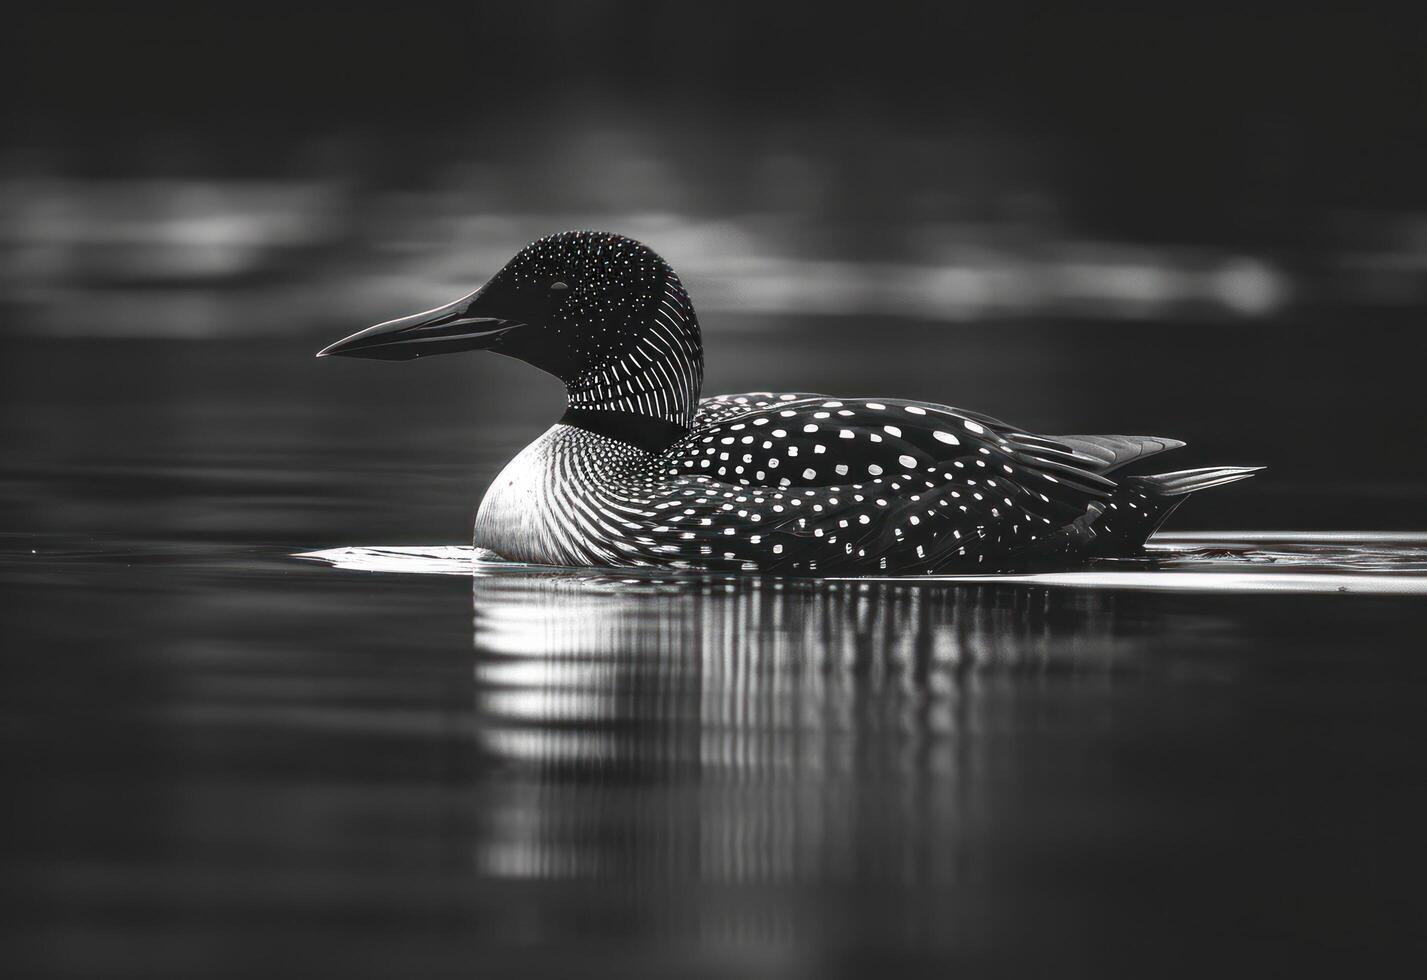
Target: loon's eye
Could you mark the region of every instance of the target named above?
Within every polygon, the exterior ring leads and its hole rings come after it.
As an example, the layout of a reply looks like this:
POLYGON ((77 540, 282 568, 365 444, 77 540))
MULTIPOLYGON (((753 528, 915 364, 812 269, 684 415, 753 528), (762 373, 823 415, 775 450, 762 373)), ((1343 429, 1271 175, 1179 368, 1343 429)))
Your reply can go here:
POLYGON ((558 294, 567 291, 569 288, 568 284, 562 281, 555 281, 550 284, 550 292, 558 294))

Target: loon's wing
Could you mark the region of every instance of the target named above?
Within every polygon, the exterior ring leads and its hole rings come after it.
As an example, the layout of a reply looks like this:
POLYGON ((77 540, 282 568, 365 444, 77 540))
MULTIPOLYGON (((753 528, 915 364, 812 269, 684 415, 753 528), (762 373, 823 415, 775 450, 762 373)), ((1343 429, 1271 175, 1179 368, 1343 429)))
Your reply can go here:
MULTIPOLYGON (((572 514, 572 521, 607 542, 619 563, 738 568, 797 573, 944 572, 1016 567, 1058 542, 1078 556, 1089 533, 1081 526, 1101 515, 1113 515, 1121 486, 1101 474, 1118 463, 1173 443, 1156 439, 1153 446, 1129 437, 1045 437, 1026 432, 989 417, 939 405, 891 399, 837 398, 807 393, 753 393, 704 399, 689 435, 665 451, 642 458, 621 480, 582 482, 584 496, 572 514)), ((1095 533, 1119 531, 1118 524, 1100 524, 1095 533)))
POLYGON ((1171 439, 1158 435, 1057 435, 1048 440, 1070 447, 1083 466, 1101 474, 1108 474, 1123 466, 1184 445, 1179 439, 1171 439))
MULTIPOLYGON (((951 412, 961 419, 973 421, 1023 446, 1033 454, 1044 454, 1092 473, 1107 474, 1138 460, 1185 446, 1183 441, 1166 437, 1123 435, 1068 435, 1046 436, 1034 434, 996 418, 969 410, 931 403, 899 402, 897 404, 917 404, 942 412, 951 412)), ((784 403, 831 398, 825 394, 805 392, 780 393, 764 392, 712 396, 702 399, 692 426, 697 429, 756 410, 784 403)), ((868 399, 850 399, 864 404, 868 399)))
POLYGON ((773 570, 935 570, 994 567, 1009 554, 1085 514, 1092 501, 1108 501, 1116 485, 1077 460, 1073 449, 1045 444, 1008 426, 948 407, 900 400, 754 394, 713 399, 701 406, 700 421, 687 437, 657 458, 660 475, 648 489, 629 496, 659 515, 629 556, 669 562, 723 560, 773 570))
POLYGON ((1033 484, 1035 495, 1072 507, 1068 520, 1080 515, 1087 500, 1107 498, 1116 484, 1100 474, 1104 460, 1047 437, 1031 434, 987 416, 939 404, 896 399, 835 398, 822 394, 757 392, 704 399, 689 436, 694 451, 682 461, 698 472, 746 487, 828 487, 907 470, 954 471, 945 478, 989 478, 1033 484))

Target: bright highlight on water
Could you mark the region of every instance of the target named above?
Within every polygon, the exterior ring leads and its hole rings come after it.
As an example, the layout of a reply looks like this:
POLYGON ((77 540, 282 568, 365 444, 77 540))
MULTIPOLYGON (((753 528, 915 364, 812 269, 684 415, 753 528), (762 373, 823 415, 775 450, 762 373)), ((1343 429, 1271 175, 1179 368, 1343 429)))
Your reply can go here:
MULTIPOLYGON (((1163 591, 1286 593, 1427 596, 1427 534, 1411 532, 1200 532, 1156 536, 1148 545, 1143 560, 1104 560, 1084 570, 1025 574, 917 576, 907 579, 885 576, 832 580, 880 582, 902 580, 959 586, 980 583, 1029 584, 1076 589, 1145 589, 1163 591)), ((669 575, 648 570, 610 569, 597 572, 499 561, 476 548, 462 546, 346 547, 295 555, 346 570, 387 573, 471 576, 513 576, 554 571, 572 577, 597 575, 609 584, 622 583, 634 589, 666 581, 669 575)))

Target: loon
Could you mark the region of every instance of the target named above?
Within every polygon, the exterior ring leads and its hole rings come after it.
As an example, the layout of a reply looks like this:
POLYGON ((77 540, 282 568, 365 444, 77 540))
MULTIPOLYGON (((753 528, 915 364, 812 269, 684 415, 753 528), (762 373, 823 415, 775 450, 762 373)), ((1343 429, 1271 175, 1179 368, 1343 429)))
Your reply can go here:
POLYGON ((911 400, 762 392, 700 398, 704 361, 699 324, 688 294, 673 269, 647 246, 618 234, 572 230, 528 244, 482 288, 446 306, 373 326, 329 346, 317 354, 395 360, 480 348, 520 359, 561 379, 569 397, 563 417, 505 466, 480 503, 472 543, 485 554, 514 562, 564 566, 671 567, 802 575, 957 574, 1073 567, 1095 559, 1133 556, 1189 492, 1246 479, 1262 467, 1226 466, 1140 476, 1117 476, 1122 466, 1185 444, 1163 437, 1111 435, 1043 436, 968 410, 911 400))

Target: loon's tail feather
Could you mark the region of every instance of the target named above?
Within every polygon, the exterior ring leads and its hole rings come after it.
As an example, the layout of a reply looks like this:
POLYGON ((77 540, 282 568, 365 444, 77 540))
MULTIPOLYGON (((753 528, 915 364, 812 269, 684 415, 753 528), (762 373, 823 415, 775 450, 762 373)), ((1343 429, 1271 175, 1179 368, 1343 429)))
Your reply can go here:
POLYGON ((1126 478, 1123 482, 1128 485, 1140 487, 1156 495, 1178 497, 1197 491, 1248 479, 1265 467, 1261 466, 1223 466, 1202 468, 1126 478))
POLYGON ((1194 469, 1124 478, 1112 499, 1112 506, 1098 508, 1098 513, 1088 514, 1090 534, 1085 551, 1092 557, 1128 557, 1139 553, 1148 539, 1189 495, 1196 491, 1224 485, 1252 477, 1264 467, 1225 466, 1194 469))

